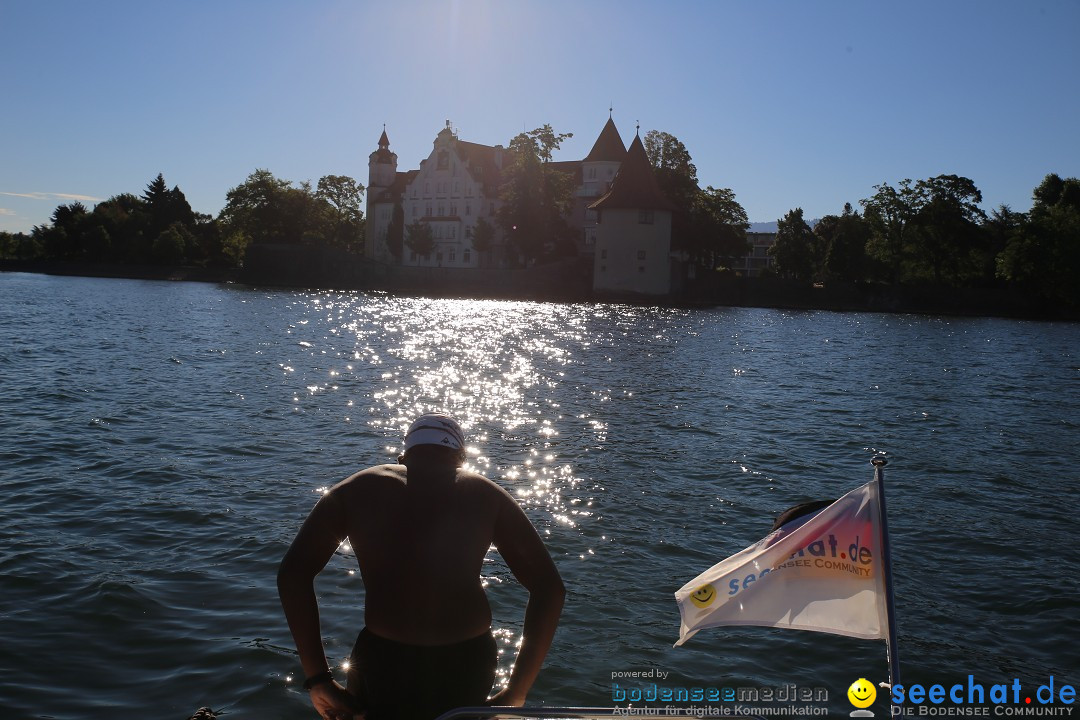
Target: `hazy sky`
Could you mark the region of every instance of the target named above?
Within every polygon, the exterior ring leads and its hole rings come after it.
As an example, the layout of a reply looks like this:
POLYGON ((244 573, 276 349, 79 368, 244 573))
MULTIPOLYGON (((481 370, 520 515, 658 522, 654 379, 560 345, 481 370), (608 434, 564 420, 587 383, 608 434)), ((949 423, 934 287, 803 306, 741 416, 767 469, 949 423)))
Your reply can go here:
POLYGON ((987 211, 1002 203, 1027 211, 1032 190, 1048 172, 1080 177, 1080 3, 1075 0, 957 1, 716 0, 711 2, 475 1, 216 0, 203 2, 0 0, 0 230, 23 231, 47 221, 55 206, 79 198, 87 205, 123 192, 140 193, 159 172, 184 191, 196 211, 217 214, 228 191, 259 167, 294 182, 344 173, 367 183, 367 161, 385 124, 401 170, 416 168, 447 119, 465 141, 505 145, 516 133, 550 123, 557 132, 573 132, 554 159, 581 159, 587 154, 613 107, 615 121, 627 145, 639 127, 667 131, 683 141, 694 159, 702 186, 731 187, 753 221, 772 221, 798 205, 813 219, 873 194, 873 184, 948 173, 968 176, 982 190, 987 211))

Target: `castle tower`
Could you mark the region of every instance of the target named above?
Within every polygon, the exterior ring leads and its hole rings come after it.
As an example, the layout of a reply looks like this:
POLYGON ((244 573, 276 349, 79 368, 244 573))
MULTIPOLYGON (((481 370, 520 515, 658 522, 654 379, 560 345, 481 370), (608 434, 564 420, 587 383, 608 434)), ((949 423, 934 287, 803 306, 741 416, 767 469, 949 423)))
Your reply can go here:
POLYGON ((369 156, 369 176, 368 180, 369 196, 371 188, 376 187, 384 189, 389 188, 395 180, 397 168, 397 155, 389 150, 389 140, 384 126, 383 131, 378 143, 378 149, 369 156))
POLYGON ((597 230, 594 261, 594 290, 622 293, 665 295, 671 291, 671 220, 675 207, 664 194, 655 177, 640 136, 635 137, 607 193, 588 207, 597 214, 597 230))
POLYGON ((378 149, 369 155, 369 173, 366 194, 366 225, 365 254, 368 258, 386 262, 391 259, 386 243, 387 234, 393 211, 393 199, 391 189, 397 179, 397 155, 389 150, 389 140, 384 126, 382 134, 378 142, 378 149))

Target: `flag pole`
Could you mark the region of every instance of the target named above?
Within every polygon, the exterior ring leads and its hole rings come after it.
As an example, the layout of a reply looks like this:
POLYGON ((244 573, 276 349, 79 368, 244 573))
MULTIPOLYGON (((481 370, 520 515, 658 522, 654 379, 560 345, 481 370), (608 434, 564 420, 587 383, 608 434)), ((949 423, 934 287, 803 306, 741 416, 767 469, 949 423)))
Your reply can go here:
POLYGON ((894 685, 900 682, 900 673, 898 653, 896 640, 897 632, 895 618, 895 609, 891 560, 884 482, 884 469, 888 461, 884 456, 879 455, 870 460, 875 469, 875 479, 877 488, 880 518, 883 572, 885 584, 887 626, 887 635, 886 639, 890 689, 894 685))

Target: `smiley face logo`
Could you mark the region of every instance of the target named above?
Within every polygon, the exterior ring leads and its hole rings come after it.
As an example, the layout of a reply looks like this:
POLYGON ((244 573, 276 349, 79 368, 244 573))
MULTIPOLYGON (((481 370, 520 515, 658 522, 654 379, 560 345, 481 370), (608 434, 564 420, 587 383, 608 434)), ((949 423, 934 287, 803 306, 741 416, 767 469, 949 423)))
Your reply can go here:
POLYGON ((864 678, 860 678, 850 686, 847 693, 849 700, 854 707, 862 709, 872 705, 876 698, 876 690, 873 684, 864 678))
POLYGON ((710 605, 716 597, 716 592, 713 584, 705 584, 694 591, 690 596, 691 601, 697 608, 704 608, 710 605))

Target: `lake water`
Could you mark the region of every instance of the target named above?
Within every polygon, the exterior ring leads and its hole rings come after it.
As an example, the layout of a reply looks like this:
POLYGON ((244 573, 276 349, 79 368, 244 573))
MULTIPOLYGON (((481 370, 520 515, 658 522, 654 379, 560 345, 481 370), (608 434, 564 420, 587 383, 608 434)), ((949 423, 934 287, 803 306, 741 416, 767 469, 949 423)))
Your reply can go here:
MULTIPOLYGON (((438 407, 459 415, 471 440, 470 464, 516 494, 543 535, 569 589, 563 621, 530 702, 552 705, 611 705, 612 673, 660 669, 671 686, 824 686, 835 713, 847 714, 846 689, 858 677, 886 680, 885 643, 762 628, 715 628, 674 649, 680 618, 671 593, 703 570, 764 536, 777 512, 802 500, 836 497, 872 478, 871 456, 885 453, 902 669, 906 682, 1020 682, 1032 690, 1053 675, 1058 683, 1080 681, 1076 499, 1080 486, 1080 325, 1010 320, 743 309, 684 310, 608 305, 419 299, 357 293, 272 291, 232 286, 0 274, 0 659, 0 718, 185 717, 204 704, 235 718, 313 718, 275 591, 276 564, 321 490, 361 467, 393 460, 409 419, 438 407)), ((362 582, 343 551, 317 581, 329 658, 344 659, 361 625, 362 582)), ((494 553, 484 569, 506 673, 521 626, 524 594, 494 553)))

